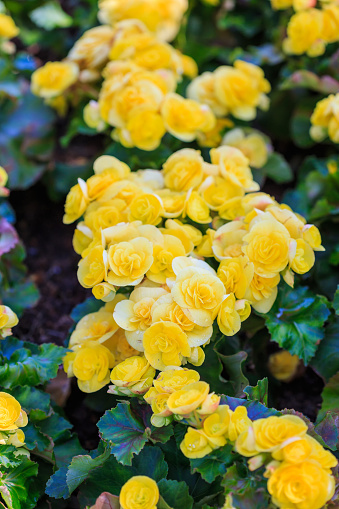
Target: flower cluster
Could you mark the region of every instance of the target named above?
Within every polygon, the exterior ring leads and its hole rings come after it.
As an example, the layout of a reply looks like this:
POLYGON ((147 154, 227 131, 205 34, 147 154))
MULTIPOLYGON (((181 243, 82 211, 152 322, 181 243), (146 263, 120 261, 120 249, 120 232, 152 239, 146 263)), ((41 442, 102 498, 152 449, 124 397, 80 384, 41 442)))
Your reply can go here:
POLYGON ((268 479, 268 490, 274 503, 281 509, 321 509, 332 497, 335 490, 335 482, 330 469, 335 467, 338 462, 334 455, 324 449, 316 439, 307 434, 308 428, 302 419, 293 415, 284 415, 279 417, 275 416, 256 420, 245 430, 238 437, 235 444, 236 451, 243 456, 250 457, 249 464, 251 470, 255 470, 263 465, 267 466, 265 475, 268 479))
POLYGON ((293 15, 290 20, 287 29, 287 37, 283 43, 284 51, 289 54, 300 55, 307 53, 308 56, 313 57, 321 55, 325 52, 327 44, 339 41, 339 6, 334 2, 324 5, 322 9, 313 8, 308 8, 305 10, 301 10, 293 15))
POLYGON ((155 34, 159 40, 166 41, 170 41, 174 39, 180 27, 184 15, 188 7, 188 0, 183 0, 99 0, 99 20, 103 23, 113 25, 120 21, 131 19, 137 19, 143 22, 151 32, 155 34))
POLYGON ((326 98, 319 101, 316 106, 311 118, 311 125, 310 134, 313 139, 320 142, 328 136, 335 143, 339 143, 339 116, 338 112, 339 94, 332 94, 326 98))
POLYGON ((15 398, 6 392, 0 392, 0 445, 12 445, 16 447, 20 447, 24 445, 25 441, 25 437, 24 432, 19 428, 25 427, 28 422, 27 415, 25 411, 21 409, 21 406, 15 398))
POLYGON ((111 156, 102 156, 94 162, 94 175, 85 182, 81 180, 71 190, 66 200, 64 222, 69 224, 83 216, 74 233, 73 246, 82 257, 79 263, 78 280, 83 287, 92 289, 93 295, 107 303, 98 313, 88 315, 80 321, 69 342, 73 352, 66 357, 65 368, 69 375, 77 376, 81 388, 87 392, 98 390, 108 382, 110 369, 123 360, 117 353, 116 337, 123 341, 126 357, 136 357, 143 353, 146 361, 131 359, 125 367, 127 375, 142 369, 145 376, 136 380, 113 375, 113 381, 118 379, 139 384, 137 390, 147 388, 154 369, 161 370, 190 363, 199 366, 204 360, 204 347, 209 343, 215 322, 223 335, 232 336, 240 330, 242 322, 250 315, 251 306, 260 313, 268 313, 275 300, 281 276, 293 287, 294 273, 305 274, 314 264, 314 251, 322 250, 320 232, 285 205, 280 205, 270 196, 259 192, 251 172, 248 159, 235 147, 223 146, 210 151, 211 163, 204 162, 199 151, 186 148, 173 153, 164 164, 162 170, 140 170, 132 173, 126 164, 111 156), (101 360, 87 364, 95 350, 101 360))

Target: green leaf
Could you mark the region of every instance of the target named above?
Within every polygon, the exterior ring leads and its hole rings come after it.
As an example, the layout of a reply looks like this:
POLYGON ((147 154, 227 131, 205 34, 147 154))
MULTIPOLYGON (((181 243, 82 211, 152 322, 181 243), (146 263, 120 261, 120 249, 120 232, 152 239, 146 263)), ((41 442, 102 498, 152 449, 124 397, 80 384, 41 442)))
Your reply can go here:
POLYGON ((9 306, 12 310, 20 316, 26 308, 33 307, 37 303, 40 297, 40 294, 37 288, 33 282, 28 280, 21 283, 17 283, 10 288, 2 288, 0 292, 3 304, 9 306))
POLYGON ((138 454, 147 442, 150 435, 150 429, 145 429, 144 425, 140 418, 134 414, 128 402, 124 402, 118 404, 114 409, 107 411, 98 423, 98 428, 100 433, 104 439, 110 442, 112 452, 118 461, 125 465, 132 465, 133 454, 138 454))
POLYGON ((165 502, 169 505, 171 509, 191 509, 193 506, 193 498, 189 494, 189 490, 187 485, 183 482, 179 482, 174 480, 170 480, 162 479, 158 484, 160 494, 163 498, 165 502))
POLYGON ((283 156, 277 153, 270 154, 266 163, 260 170, 260 173, 262 173, 277 183, 287 183, 293 181, 293 172, 290 166, 287 162, 283 156))
POLYGON ((218 355, 223 364, 227 374, 229 381, 228 385, 233 389, 233 393, 235 396, 239 396, 242 394, 243 390, 248 384, 248 380, 245 376, 242 371, 242 366, 243 362, 247 359, 247 352, 241 351, 237 353, 232 355, 225 355, 218 352, 218 355))
POLYGON ((62 466, 51 476, 46 485, 46 494, 56 499, 61 498, 67 499, 70 495, 66 480, 66 476, 68 471, 68 466, 62 466))
POLYGON ((87 478, 90 472, 99 467, 103 465, 110 455, 109 449, 102 454, 94 458, 88 455, 81 456, 77 456, 73 458, 68 468, 66 476, 66 480, 69 491, 71 493, 87 478))
POLYGON ((57 467, 60 469, 61 467, 66 466, 70 463, 71 458, 78 456, 85 453, 85 452, 81 445, 77 436, 72 434, 69 439, 59 444, 55 445, 53 450, 57 467))
POLYGON ((212 483, 218 476, 222 476, 226 473, 226 469, 233 463, 234 459, 234 455, 232 452, 233 446, 230 444, 228 444, 223 447, 215 450, 203 458, 195 459, 190 459, 191 468, 192 472, 199 472, 204 480, 209 483, 212 483))
POLYGON ((13 453, 16 451, 16 447, 12 446, 4 445, 0 445, 0 463, 2 468, 4 469, 17 466, 20 462, 20 457, 16 457, 13 453))
POLYGON ((324 338, 321 342, 312 363, 312 367, 327 380, 328 380, 339 371, 339 317, 335 316, 334 320, 325 327, 325 334, 324 338))
POLYGON ((100 420, 98 424, 98 428, 102 438, 110 442, 111 451, 120 463, 127 465, 131 465, 134 454, 138 454, 147 442, 149 440, 156 442, 166 442, 170 437, 172 432, 172 428, 168 426, 163 428, 154 428, 150 423, 150 417, 151 413, 148 405, 136 403, 122 402, 117 405, 114 409, 108 410, 100 420))
POLYGON ((267 406, 268 402, 268 380, 269 379, 265 378, 261 380, 258 380, 258 382, 256 386, 249 386, 244 389, 244 391, 247 395, 247 399, 251 400, 255 400, 258 401, 266 406, 267 406))
POLYGON ((255 420, 268 417, 274 415, 280 415, 280 412, 272 408, 268 408, 264 405, 256 401, 245 400, 240 398, 235 398, 223 395, 221 398, 221 404, 229 405, 230 409, 234 411, 237 407, 241 405, 246 407, 248 415, 251 420, 255 420))
POLYGON ((286 285, 279 286, 278 296, 271 310, 265 317, 266 321, 266 325, 271 335, 271 339, 276 342, 283 348, 292 354, 296 354, 306 365, 315 354, 318 344, 324 338, 324 324, 328 317, 330 312, 327 306, 327 299, 323 296, 315 295, 306 287, 300 287, 296 289, 292 289, 286 285))
POLYGON ((2 497, 5 501, 9 509, 29 509, 34 507, 38 497, 35 490, 30 489, 31 484, 38 472, 38 465, 26 458, 22 458, 20 464, 8 472, 2 472, 2 476, 0 480, 0 492, 2 497))
POLYGON ((339 372, 331 378, 325 386, 321 395, 323 400, 321 409, 321 413, 329 411, 334 411, 339 413, 339 372))
POLYGON ((39 27, 43 28, 46 30, 52 30, 56 28, 65 28, 71 26, 73 22, 72 17, 65 13, 62 9, 59 3, 55 1, 51 1, 31 11, 30 16, 31 20, 39 27))
POLYGON ((310 118, 316 103, 316 99, 311 98, 307 98, 299 102, 297 107, 294 112, 291 122, 291 135, 292 139, 296 146, 302 148, 306 148, 310 147, 314 145, 314 141, 310 136, 309 131, 311 126, 310 122, 310 118))
POLYGON ((74 307, 70 315, 72 319, 76 322, 80 321, 85 315, 98 311, 103 304, 104 303, 100 300, 94 299, 96 298, 92 296, 88 298, 83 302, 74 307))
POLYGON ((321 419, 317 419, 317 423, 314 430, 323 440, 328 447, 334 451, 336 451, 339 444, 339 433, 338 429, 339 425, 339 408, 334 412, 327 412, 321 419))
POLYGON ((0 369, 0 384, 6 389, 20 385, 28 385, 33 386, 43 384, 56 376, 60 364, 65 354, 66 350, 51 343, 45 344, 38 346, 31 343, 20 341, 14 338, 8 338, 0 342, 0 358, 1 362, 0 369))
POLYGON ((134 470, 135 468, 136 475, 145 475, 154 479, 157 483, 162 479, 166 478, 168 473, 168 465, 164 459, 164 455, 160 448, 152 446, 145 446, 138 456, 134 456, 132 466, 134 470))

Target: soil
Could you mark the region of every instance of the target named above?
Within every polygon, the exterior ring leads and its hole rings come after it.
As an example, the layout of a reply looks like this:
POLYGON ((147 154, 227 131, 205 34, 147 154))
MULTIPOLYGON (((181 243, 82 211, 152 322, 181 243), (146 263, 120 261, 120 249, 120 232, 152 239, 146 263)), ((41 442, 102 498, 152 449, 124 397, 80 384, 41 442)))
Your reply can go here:
MULTIPOLYGON (((41 295, 39 302, 34 308, 25 311, 14 334, 21 339, 37 343, 54 342, 59 345, 64 345, 73 322, 69 315, 75 306, 91 294, 79 285, 76 275, 77 265, 79 258, 75 253, 72 246, 72 240, 74 225, 67 225, 62 224, 63 204, 49 201, 45 188, 41 183, 28 190, 13 192, 9 198, 17 214, 16 228, 26 247, 27 253, 26 263, 30 275, 38 287, 41 295)), ((313 421, 321 404, 320 396, 324 382, 308 367, 301 376, 290 383, 281 384, 275 395, 275 404, 278 409, 291 408, 303 413, 313 421)), ((98 438, 96 423, 101 415, 84 404, 85 395, 77 388, 76 382, 73 378, 70 386, 66 386, 66 392, 70 394, 64 410, 85 449, 92 449, 97 446, 98 438)), ((275 189, 269 190, 274 194, 275 189)))

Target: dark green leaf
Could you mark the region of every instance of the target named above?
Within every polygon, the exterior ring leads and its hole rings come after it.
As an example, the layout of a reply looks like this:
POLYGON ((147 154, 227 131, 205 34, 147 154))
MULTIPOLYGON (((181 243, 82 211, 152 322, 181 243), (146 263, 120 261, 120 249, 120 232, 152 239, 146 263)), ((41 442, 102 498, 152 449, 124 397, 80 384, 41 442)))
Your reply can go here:
POLYGON ((258 381, 257 385, 253 387, 249 386, 244 389, 245 394, 246 393, 249 400, 256 400, 263 404, 267 407, 268 401, 268 380, 269 379, 265 378, 263 379, 258 381))
POLYGON ((216 477, 224 475, 226 473, 226 469, 233 463, 234 459, 234 455, 232 452, 233 448, 231 444, 228 444, 223 447, 215 450, 203 458, 190 460, 192 472, 199 472, 204 480, 209 483, 213 482, 216 478, 216 477))
POLYGON ((267 162, 259 171, 264 174, 270 178, 275 182, 280 183, 285 183, 293 181, 293 173, 291 168, 283 156, 277 153, 273 153, 269 155, 267 162))
POLYGON ((22 458, 20 464, 7 472, 3 472, 0 481, 0 491, 1 495, 10 509, 21 509, 24 507, 28 509, 35 507, 38 496, 35 490, 30 489, 31 484, 38 472, 38 465, 26 458, 22 458))
POLYGON ((169 505, 171 509, 191 509, 193 506, 193 498, 189 494, 188 486, 183 482, 179 482, 174 480, 170 480, 162 479, 158 484, 159 490, 161 495, 167 504, 169 505))
POLYGON ((328 380, 339 371, 339 317, 335 315, 335 319, 325 327, 325 334, 324 338, 321 342, 312 363, 312 367, 327 380, 328 380))
POLYGON ((229 379, 229 384, 233 389, 233 393, 236 397, 242 394, 243 390, 248 384, 248 380, 245 376, 242 371, 242 366, 243 362, 247 359, 247 352, 241 351, 237 353, 232 355, 225 355, 218 352, 218 355, 225 368, 226 372, 227 379, 229 379))
POLYGON ((77 456, 73 458, 68 468, 66 476, 66 480, 69 491, 71 493, 87 478, 90 472, 97 468, 102 466, 108 458, 110 454, 109 449, 102 454, 94 458, 88 455, 81 456, 77 456))

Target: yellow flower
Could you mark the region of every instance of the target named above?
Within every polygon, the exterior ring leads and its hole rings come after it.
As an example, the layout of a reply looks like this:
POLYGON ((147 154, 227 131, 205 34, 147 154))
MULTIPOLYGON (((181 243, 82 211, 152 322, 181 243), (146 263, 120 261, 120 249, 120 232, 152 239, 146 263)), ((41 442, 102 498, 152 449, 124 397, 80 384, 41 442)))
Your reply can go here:
POLYGON ((182 191, 187 191, 192 188, 197 188, 202 183, 204 176, 204 169, 205 163, 201 155, 200 151, 188 148, 184 148, 172 154, 163 165, 163 172, 165 179, 165 183, 166 187, 173 191, 181 192, 182 191))
POLYGON ((172 235, 165 235, 163 237, 163 244, 158 244, 154 245, 153 254, 153 262, 147 274, 147 276, 150 280, 161 284, 165 284, 168 277, 174 277, 172 266, 173 259, 179 256, 185 256, 186 251, 180 239, 172 235))
POLYGON ((204 183, 201 187, 201 191, 203 199, 211 210, 219 210, 225 207, 225 203, 226 204, 236 197, 242 197, 244 193, 243 187, 235 183, 229 178, 214 177, 209 177, 204 183))
POLYGON ((26 413, 22 410, 20 404, 14 397, 9 394, 5 392, 0 392, 0 431, 6 431, 15 430, 19 427, 24 427, 27 423, 27 417, 26 413))
POLYGON ((233 67, 229 66, 222 66, 216 69, 214 73, 214 89, 217 100, 235 117, 244 120, 253 120, 256 115, 256 108, 259 107, 266 110, 268 106, 268 100, 266 95, 270 90, 270 84, 264 77, 263 71, 257 66, 240 60, 236 60, 233 67))
MULTIPOLYGON (((113 42, 114 34, 114 30, 110 27, 106 25, 102 26, 99 26, 86 31, 77 41, 69 53, 67 58, 72 61, 78 64, 79 68, 87 70, 99 69, 107 62, 110 49, 113 42)), ((98 77, 100 79, 100 73, 98 77)))
POLYGON ((97 246, 90 250, 86 257, 80 260, 77 273, 80 284, 85 288, 90 288, 102 282, 105 276, 106 268, 104 258, 104 250, 101 246, 97 246))
POLYGON ((134 476, 125 483, 122 488, 120 493, 119 500, 122 509, 156 509, 160 497, 159 490, 155 481, 147 476, 134 476))
POLYGON ((119 328, 113 317, 112 313, 106 311, 103 306, 99 311, 85 315, 77 324, 75 329, 72 333, 69 342, 69 346, 71 347, 75 345, 80 344, 88 340, 95 341, 99 343, 104 343, 109 340, 118 329, 119 328))
POLYGON ((114 368, 111 373, 110 379, 113 384, 118 387, 127 387, 135 394, 142 394, 146 392, 152 384, 155 374, 155 370, 144 357, 138 356, 133 356, 126 359, 115 367, 114 368))
POLYGON ((110 371, 113 367, 115 362, 115 358, 108 348, 95 341, 87 341, 73 347, 73 352, 67 353, 64 359, 64 369, 68 377, 75 376, 78 380, 78 385, 81 391, 88 393, 96 392, 109 383, 110 377, 110 371))
POLYGON ((67 89, 77 81, 79 73, 78 66, 73 62, 64 61, 62 62, 47 62, 44 66, 39 68, 32 74, 31 85, 32 92, 36 95, 48 99, 63 94, 67 89))
POLYGON ((265 419, 259 419, 253 422, 253 427, 256 446, 256 450, 259 452, 270 452, 280 447, 285 441, 295 437, 303 437, 307 432, 307 426, 303 420, 296 416, 292 415, 284 415, 279 417, 275 416, 271 416, 265 419))
POLYGON ((240 128, 236 128, 226 133, 222 141, 222 145, 237 147, 249 160, 250 167, 260 168, 266 164, 268 157, 268 152, 269 154, 267 143, 264 137, 260 132, 253 129, 252 128, 247 135, 245 131, 240 128))
POLYGON ((268 278, 274 277, 286 267, 288 262, 290 234, 286 228, 269 214, 265 213, 252 220, 254 221, 250 225, 250 229, 248 234, 244 236, 243 240, 245 244, 242 249, 249 259, 254 265, 254 272, 260 276, 268 278))
POLYGON ((63 219, 64 224, 69 224, 75 221, 83 215, 89 203, 87 188, 86 183, 79 178, 79 182, 74 186, 70 190, 67 196, 65 206, 65 213, 63 219))
POLYGON ((166 290, 159 288, 149 287, 151 288, 137 287, 130 295, 129 300, 123 300, 116 305, 113 315, 118 325, 125 330, 127 340, 133 347, 139 351, 143 351, 143 335, 144 333, 152 323, 152 308, 157 299, 167 294, 166 290))
POLYGON ((291 17, 287 29, 287 33, 288 37, 283 41, 283 48, 286 53, 299 55, 306 53, 311 57, 315 57, 321 55, 325 52, 325 43, 322 39, 323 19, 323 14, 321 10, 314 8, 298 12, 291 17))
POLYGON ((199 407, 204 401, 208 395, 209 391, 209 386, 206 382, 198 381, 185 386, 181 389, 171 394, 167 402, 168 409, 174 414, 181 415, 188 415, 199 407))
POLYGON ((108 254, 109 271, 107 277, 107 281, 112 284, 119 286, 136 285, 141 282, 145 274, 149 269, 153 262, 153 247, 151 242, 145 238, 140 237, 132 239, 128 242, 120 242, 109 247, 108 254))
POLYGON ((142 110, 137 112, 129 118, 126 124, 126 128, 123 132, 124 137, 120 137, 121 143, 127 147, 134 146, 142 150, 148 151, 155 150, 160 144, 162 138, 166 131, 163 119, 159 113, 151 110, 142 110))
POLYGON ((214 393, 210 393, 206 398, 199 409, 197 409, 197 413, 202 416, 205 416, 214 413, 218 408, 220 403, 221 397, 218 395, 214 393))
POLYGON ((185 248, 187 254, 191 253, 194 247, 195 246, 199 245, 202 239, 202 233, 195 227, 189 224, 184 224, 180 221, 176 219, 168 219, 165 224, 166 229, 161 231, 165 234, 167 233, 173 235, 179 238, 183 244, 185 248))
POLYGON ((180 443, 180 448, 182 452, 186 457, 191 459, 202 458, 208 454, 214 449, 219 446, 213 446, 212 442, 208 438, 202 429, 196 429, 189 427, 185 435, 184 440, 180 443))
POLYGON ((271 373, 277 380, 284 381, 289 381, 295 374, 297 370, 299 363, 299 359, 297 355, 291 355, 287 350, 282 350, 270 355, 268 363, 268 368, 271 373))
POLYGON ((0 305, 0 340, 2 337, 2 339, 12 334, 12 333, 11 329, 18 324, 19 321, 17 316, 12 310, 12 309, 7 306, 3 305, 0 305))
POLYGON ((223 146, 210 150, 211 159, 212 163, 219 166, 221 176, 231 181, 234 185, 244 189, 246 191, 255 191, 259 189, 259 185, 253 181, 252 173, 249 167, 249 159, 244 155, 242 151, 234 147, 228 146, 223 146))
POLYGON ((174 300, 182 309, 185 315, 194 323, 200 326, 205 327, 211 326, 218 313, 221 304, 226 294, 224 286, 217 276, 207 270, 194 267, 187 267, 179 272, 174 285, 171 291, 174 300))
POLYGON ((339 41, 339 36, 338 32, 339 28, 339 6, 334 3, 328 4, 330 5, 325 5, 322 11, 323 16, 323 20, 322 37, 326 43, 331 43, 339 41))
POLYGON ((156 192, 162 202, 164 211, 163 212, 163 216, 166 218, 175 218, 180 216, 183 212, 185 207, 186 197, 186 192, 178 192, 172 191, 168 189, 161 189, 156 192))
POLYGON ((206 230, 206 234, 202 237, 201 241, 195 250, 195 253, 200 257, 212 257, 214 256, 212 248, 213 241, 215 236, 215 230, 209 228, 209 229, 206 230))
POLYGON ((319 466, 320 465, 312 461, 305 461, 297 465, 283 462, 273 473, 268 482, 268 490, 272 497, 272 501, 279 507, 283 509, 321 509, 332 497, 335 491, 335 482, 333 477, 319 466))
POLYGON ((321 244, 321 236, 319 231, 317 227, 313 225, 305 224, 302 230, 302 234, 304 241, 308 243, 314 251, 323 251, 325 250, 321 244))
POLYGON ((19 30, 14 21, 11 17, 2 13, 0 13, 0 37, 7 39, 10 39, 17 36, 19 34, 19 30))
POLYGON ((236 299, 233 293, 230 293, 223 301, 220 308, 217 319, 218 325, 220 330, 224 335, 228 336, 232 336, 236 334, 240 330, 241 326, 241 320, 239 315, 235 308, 236 299))
POLYGON ((302 239, 298 239, 292 243, 292 248, 290 252, 290 265, 293 271, 299 274, 303 274, 309 271, 313 266, 315 262, 315 257, 314 252, 310 245, 302 239))
POLYGON ((198 143, 201 147, 205 147, 209 148, 218 147, 222 142, 222 133, 226 127, 230 128, 234 125, 232 121, 226 118, 222 119, 217 117, 215 126, 209 131, 202 133, 197 133, 197 139, 198 143))
POLYGON ((271 0, 271 5, 273 9, 277 10, 281 10, 286 9, 293 6, 293 0, 271 0))
POLYGON ((186 368, 174 369, 165 371, 160 373, 153 383, 158 392, 171 394, 181 389, 185 386, 199 381, 200 377, 199 373, 194 370, 192 370, 186 368))
POLYGON ((181 57, 181 63, 183 70, 183 74, 189 78, 192 79, 196 77, 198 73, 198 67, 195 61, 190 57, 186 55, 180 55, 181 57))
POLYGON ((91 100, 84 108, 83 113, 83 117, 84 121, 90 128, 95 129, 99 132, 102 132, 107 127, 105 122, 101 118, 99 105, 97 101, 91 100))
POLYGON ((247 410, 245 406, 239 405, 231 414, 230 420, 227 432, 227 436, 229 440, 233 442, 236 441, 239 436, 244 432, 248 430, 252 423, 247 414, 247 410))
POLYGON ((24 432, 20 429, 19 429, 14 432, 15 433, 10 433, 8 436, 7 445, 12 445, 16 447, 20 447, 24 445, 25 445, 25 436, 24 432))
POLYGON ((181 366, 184 357, 190 357, 191 349, 188 343, 187 336, 181 329, 180 326, 171 322, 166 321, 154 323, 144 334, 143 343, 146 358, 155 369, 164 370, 170 366, 181 366))
POLYGON ((224 446, 226 443, 226 438, 231 416, 232 412, 227 405, 220 405, 216 411, 205 419, 203 423, 203 429, 206 435, 211 438, 220 437, 224 438, 224 446))
POLYGON ((250 286, 245 295, 245 298, 249 300, 252 306, 257 312, 262 313, 266 313, 270 310, 274 303, 277 295, 277 287, 280 281, 280 275, 275 275, 274 277, 268 278, 260 276, 261 275, 254 274, 253 278, 250 284, 250 286))
POLYGON ((92 288, 92 292, 95 298, 104 302, 109 302, 114 299, 115 295, 116 295, 116 291, 114 286, 104 282, 103 283, 99 283, 92 288))
POLYGON ((163 214, 163 208, 161 200, 154 194, 147 193, 143 193, 135 197, 132 201, 129 208, 129 221, 140 220, 145 224, 158 225, 161 221, 161 217, 163 214))
POLYGON ((199 103, 190 99, 186 99, 179 95, 174 93, 171 93, 166 95, 161 107, 161 111, 166 128, 169 133, 181 140, 187 142, 193 141, 197 136, 198 132, 206 132, 212 129, 216 122, 215 116, 208 106, 199 103))
POLYGON ((273 458, 279 461, 285 461, 289 463, 300 463, 306 460, 313 460, 317 462, 326 470, 331 474, 331 468, 334 468, 339 462, 333 454, 323 448, 321 444, 315 439, 308 435, 306 435, 302 438, 297 438, 276 451, 272 453, 273 458))
POLYGON ((173 40, 179 29, 183 15, 189 6, 187 0, 171 0, 171 2, 164 0, 155 0, 151 2, 148 0, 129 0, 125 1, 117 0, 99 0, 99 18, 102 23, 108 23, 112 25, 119 21, 126 20, 140 20, 140 25, 145 25, 150 31, 155 33, 160 40, 173 40))
POLYGON ((254 272, 253 263, 250 262, 246 256, 238 256, 240 257, 227 258, 222 260, 219 266, 217 273, 218 276, 223 283, 227 294, 234 293, 237 299, 242 299, 244 296, 253 278, 254 272))
POLYGON ((215 73, 209 72, 205 72, 201 74, 201 75, 194 79, 192 81, 187 88, 187 95, 190 99, 194 100, 203 104, 207 104, 212 110, 216 116, 221 117, 225 116, 228 112, 227 106, 221 103, 216 96, 215 91, 215 73))
POLYGON ((236 301, 235 305, 235 309, 239 315, 241 322, 245 321, 250 315, 251 313, 251 303, 246 299, 241 299, 236 301))
POLYGON ((186 217, 186 215, 193 221, 200 224, 206 224, 212 221, 210 214, 209 208, 205 201, 200 195, 197 191, 192 191, 189 195, 185 205, 185 210, 182 217, 186 217))

